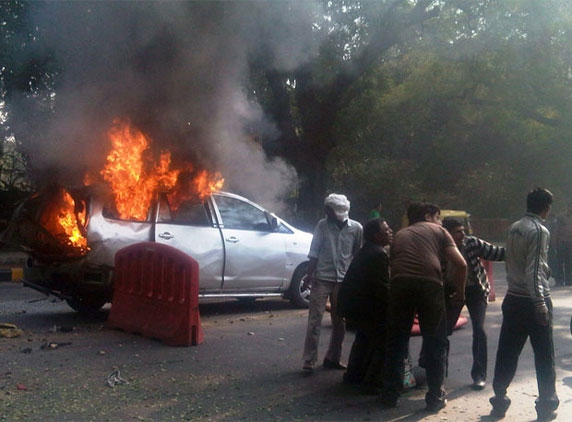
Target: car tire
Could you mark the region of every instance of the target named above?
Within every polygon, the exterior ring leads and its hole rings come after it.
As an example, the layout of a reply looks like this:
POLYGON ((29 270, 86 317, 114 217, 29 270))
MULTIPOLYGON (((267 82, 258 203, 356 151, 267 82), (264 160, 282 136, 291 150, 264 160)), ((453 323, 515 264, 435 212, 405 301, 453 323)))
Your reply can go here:
POLYGON ((295 306, 299 308, 309 308, 309 303, 310 287, 304 290, 302 289, 303 281, 303 277, 306 275, 309 263, 305 262, 298 267, 294 272, 290 286, 289 293, 288 297, 295 306))
POLYGON ((86 298, 79 296, 75 296, 70 298, 65 299, 66 303, 74 310, 79 313, 85 315, 92 315, 98 312, 107 302, 104 298, 86 298))

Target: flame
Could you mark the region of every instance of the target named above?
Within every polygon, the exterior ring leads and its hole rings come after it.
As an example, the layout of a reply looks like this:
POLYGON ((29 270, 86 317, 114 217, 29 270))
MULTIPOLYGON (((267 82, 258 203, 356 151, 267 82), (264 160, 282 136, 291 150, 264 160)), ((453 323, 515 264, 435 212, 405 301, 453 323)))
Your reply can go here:
POLYGON ((171 152, 167 150, 161 151, 158 159, 155 163, 150 150, 151 140, 127 121, 116 120, 109 131, 108 135, 113 148, 107 157, 106 164, 101 174, 112 190, 117 211, 121 219, 141 221, 147 220, 153 195, 158 191, 170 192, 170 197, 173 201, 172 206, 175 210, 183 200, 193 197, 202 199, 223 187, 224 180, 218 172, 211 176, 206 170, 196 170, 190 163, 179 169, 171 169, 171 152))
POLYGON ((74 254, 79 253, 79 255, 85 254, 89 249, 85 235, 86 215, 86 207, 84 201, 76 202, 69 192, 62 188, 58 187, 49 187, 43 194, 48 198, 42 211, 39 222, 41 226, 63 245, 70 247, 74 254))
POLYGON ((81 250, 88 250, 87 241, 86 237, 82 233, 79 228, 81 226, 85 226, 86 220, 86 210, 84 206, 82 211, 81 211, 76 214, 76 205, 74 200, 68 192, 64 191, 63 194, 63 204, 64 206, 59 209, 58 218, 58 223, 65 233, 69 242, 72 246, 81 250))
MULTIPOLYGON (((182 202, 189 199, 202 200, 223 188, 224 180, 219 173, 211 174, 205 170, 197 169, 190 163, 186 163, 180 168, 172 169, 171 152, 167 150, 160 151, 158 159, 154 160, 150 148, 151 140, 127 121, 116 120, 107 134, 113 147, 107 157, 106 164, 100 174, 111 187, 115 207, 121 219, 128 220, 142 221, 148 218, 152 200, 158 191, 167 193, 172 211, 176 211, 182 202)), ((44 208, 39 218, 39 223, 58 243, 68 247, 66 253, 82 256, 89 251, 87 240, 87 209, 85 200, 80 192, 71 193, 61 187, 51 186, 44 194, 46 199, 44 208)), ((84 183, 87 187, 97 182, 97 178, 87 172, 84 177, 84 183)))

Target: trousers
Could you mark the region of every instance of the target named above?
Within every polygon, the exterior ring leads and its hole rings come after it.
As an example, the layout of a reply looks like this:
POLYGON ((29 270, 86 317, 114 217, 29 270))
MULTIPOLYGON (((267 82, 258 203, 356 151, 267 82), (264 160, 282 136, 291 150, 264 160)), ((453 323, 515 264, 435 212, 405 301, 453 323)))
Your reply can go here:
POLYGON ((303 359, 305 361, 317 362, 318 356, 318 348, 323 316, 329 297, 331 306, 330 314, 332 323, 332 331, 328 349, 324 358, 334 362, 339 362, 341 358, 342 345, 345 335, 345 324, 343 318, 339 317, 337 311, 338 294, 341 283, 332 282, 320 280, 313 280, 311 288, 309 303, 309 311, 307 329, 304 346, 303 359))
POLYGON ((399 398, 403 385, 404 359, 408 354, 410 335, 415 316, 417 312, 424 346, 424 356, 427 379, 428 391, 425 398, 428 403, 444 400, 445 394, 444 384, 447 356, 447 322, 443 286, 431 280, 404 277, 391 280, 390 294, 389 331, 387 343, 387 351, 383 377, 383 396, 388 400, 393 401, 399 398))
POLYGON ((470 317, 472 325, 472 350, 473 362, 471 370, 471 376, 474 381, 481 380, 486 380, 487 374, 487 363, 488 359, 487 350, 487 337, 485 329, 485 319, 487 307, 487 302, 480 286, 467 286, 465 293, 466 304, 470 317))
POLYGON ((537 324, 534 317, 535 313, 534 304, 530 298, 525 298, 507 294, 502 305, 503 318, 499 340, 493 383, 493 389, 496 396, 505 396, 508 388, 516 373, 519 357, 526 341, 529 337, 534 354, 537 382, 539 395, 537 402, 537 408, 542 407, 553 409, 557 408, 559 401, 556 393, 555 384, 556 376, 554 355, 552 309, 552 302, 550 298, 546 298, 546 304, 549 310, 550 318, 547 326, 537 324))

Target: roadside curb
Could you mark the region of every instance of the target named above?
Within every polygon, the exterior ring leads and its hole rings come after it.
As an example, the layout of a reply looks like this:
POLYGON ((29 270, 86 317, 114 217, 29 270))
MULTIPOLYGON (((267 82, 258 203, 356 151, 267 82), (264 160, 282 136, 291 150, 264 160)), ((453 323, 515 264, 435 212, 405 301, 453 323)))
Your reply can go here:
POLYGON ((6 268, 0 269, 0 282, 10 282, 8 281, 19 282, 23 277, 23 268, 19 267, 15 267, 17 268, 6 268))

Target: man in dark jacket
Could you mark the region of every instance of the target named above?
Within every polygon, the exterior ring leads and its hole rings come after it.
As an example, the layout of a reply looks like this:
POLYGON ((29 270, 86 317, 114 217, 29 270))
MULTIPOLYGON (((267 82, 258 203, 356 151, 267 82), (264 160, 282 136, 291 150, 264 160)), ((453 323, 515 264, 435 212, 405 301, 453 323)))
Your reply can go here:
POLYGON ((355 339, 351 350, 347 369, 343 379, 345 384, 360 384, 365 394, 379 394, 382 384, 382 373, 385 350, 387 315, 387 308, 389 291, 389 257, 385 248, 392 240, 392 231, 385 220, 378 218, 368 221, 364 227, 364 236, 365 242, 352 261, 344 278, 338 297, 338 313, 348 321, 355 329, 355 339))

